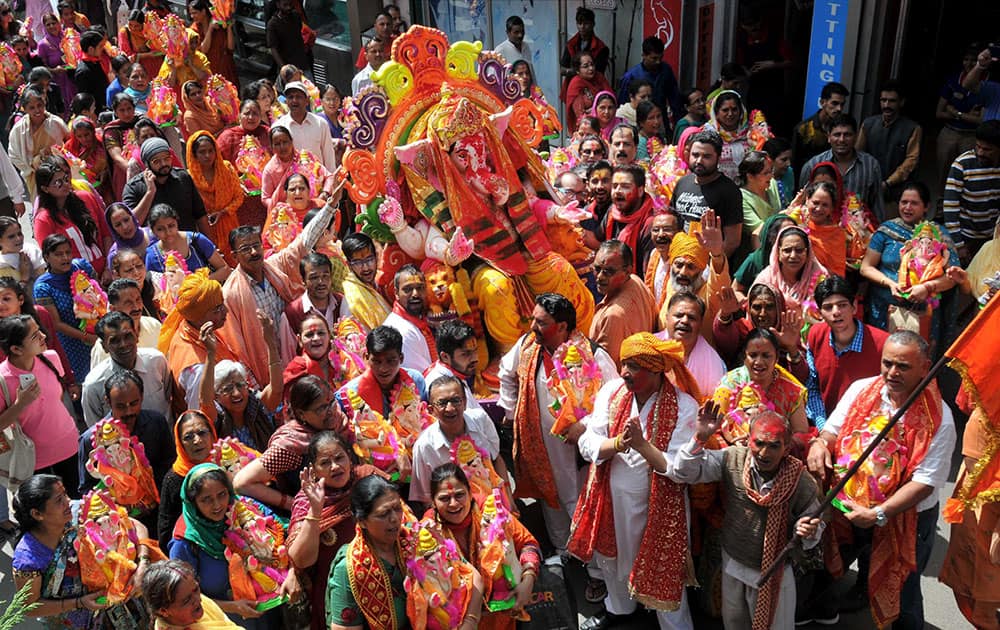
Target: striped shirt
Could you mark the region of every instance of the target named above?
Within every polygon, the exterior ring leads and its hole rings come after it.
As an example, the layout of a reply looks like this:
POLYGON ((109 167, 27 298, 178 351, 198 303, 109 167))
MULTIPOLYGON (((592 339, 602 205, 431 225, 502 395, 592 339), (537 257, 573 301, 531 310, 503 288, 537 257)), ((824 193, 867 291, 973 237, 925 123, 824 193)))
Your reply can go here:
MULTIPOLYGON (((884 212, 881 185, 884 179, 878 160, 870 154, 863 151, 856 151, 855 159, 845 172, 841 172, 845 192, 854 192, 860 199, 874 214, 880 223, 884 221, 884 212)), ((807 161, 800 172, 800 188, 808 185, 812 169, 820 162, 835 162, 832 151, 828 149, 807 161)))
POLYGON ((945 186, 943 206, 945 226, 951 234, 957 247, 964 245, 965 239, 985 240, 992 238, 994 227, 1000 214, 1000 167, 981 167, 974 151, 970 150, 959 156, 951 165, 945 186))

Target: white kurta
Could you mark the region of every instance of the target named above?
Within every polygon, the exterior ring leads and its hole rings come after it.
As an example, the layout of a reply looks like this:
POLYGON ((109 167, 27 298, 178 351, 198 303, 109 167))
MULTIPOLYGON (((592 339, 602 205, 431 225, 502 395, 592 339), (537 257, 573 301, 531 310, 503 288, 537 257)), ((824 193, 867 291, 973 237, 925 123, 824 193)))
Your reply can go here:
MULTIPOLYGON (((598 459, 599 448, 609 436, 610 402, 613 395, 624 382, 619 378, 603 385, 596 398, 594 412, 590 417, 586 431, 580 439, 578 445, 581 453, 585 459, 598 465, 611 465, 610 482, 618 558, 607 558, 595 552, 599 567, 622 580, 627 580, 633 566, 647 522, 650 491, 650 466, 635 449, 615 454, 609 462, 598 459)), ((662 474, 682 484, 684 480, 676 474, 675 464, 678 452, 694 436, 698 410, 697 402, 689 395, 675 388, 678 400, 678 419, 664 455, 668 469, 662 474)), ((632 415, 638 417, 644 433, 649 438, 649 423, 659 395, 654 393, 639 409, 636 400, 632 401, 632 415)), ((677 526, 688 527, 686 522, 677 526)))
MULTIPOLYGON (((547 374, 543 362, 535 373, 535 384, 542 435, 551 467, 559 501, 566 516, 565 522, 554 528, 548 508, 543 502, 543 513, 550 536, 555 535, 560 539, 552 542, 559 549, 564 549, 568 539, 569 525, 582 489, 582 476, 577 468, 576 447, 550 433, 555 420, 548 408, 553 401, 546 384, 547 374)), ((500 385, 499 406, 505 410, 508 418, 513 418, 519 394, 518 376, 517 372, 525 336, 522 336, 501 360, 499 371, 500 385)), ((604 382, 619 378, 615 363, 605 350, 598 348, 594 354, 604 382)))
POLYGON ((396 313, 390 312, 383 324, 399 331, 403 339, 403 367, 417 370, 422 374, 433 362, 425 337, 417 327, 396 313))

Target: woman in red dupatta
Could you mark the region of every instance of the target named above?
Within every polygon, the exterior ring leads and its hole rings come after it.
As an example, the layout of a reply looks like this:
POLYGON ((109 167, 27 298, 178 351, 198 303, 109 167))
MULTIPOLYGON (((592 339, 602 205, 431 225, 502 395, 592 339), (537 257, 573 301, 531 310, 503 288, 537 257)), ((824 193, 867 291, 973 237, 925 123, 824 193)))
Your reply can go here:
POLYGON ((286 540, 289 556, 295 568, 307 574, 311 582, 303 584, 308 589, 312 610, 311 630, 326 629, 326 601, 327 579, 336 552, 354 537, 356 524, 350 505, 351 492, 357 480, 377 472, 374 467, 357 464, 352 450, 343 438, 331 431, 322 431, 311 439, 306 454, 308 464, 301 473, 301 488, 294 498, 291 519, 286 540))
POLYGON ((112 110, 116 117, 104 127, 103 143, 112 165, 111 181, 112 194, 114 199, 121 199, 124 186, 127 180, 127 175, 130 157, 136 141, 134 127, 137 120, 134 101, 127 93, 122 92, 114 96, 112 104, 112 110))
POLYGON ((805 191, 807 212, 805 224, 816 259, 829 271, 841 277, 845 277, 847 266, 847 247, 848 235, 842 226, 843 210, 837 189, 830 183, 821 181, 810 184, 805 191))
POLYGON ((587 113, 592 108, 596 96, 600 93, 606 91, 613 94, 613 90, 603 73, 597 72, 593 56, 590 52, 580 52, 573 58, 572 63, 575 74, 569 82, 564 102, 567 108, 567 129, 577 130, 579 118, 587 113))
POLYGON ((454 540, 464 559, 472 564, 480 573, 484 581, 484 601, 506 597, 508 606, 502 609, 494 603, 495 612, 485 606, 479 626, 481 630, 513 630, 525 606, 529 604, 541 561, 541 552, 538 542, 517 518, 511 514, 504 529, 521 569, 519 582, 513 590, 503 580, 505 558, 482 539, 483 510, 473 500, 469 482, 461 467, 453 463, 446 463, 434 469, 431 476, 430 487, 433 506, 426 515, 436 520, 445 536, 454 540))
POLYGON ((70 130, 71 134, 64 146, 66 151, 83 162, 80 173, 102 197, 105 203, 112 202, 109 172, 108 154, 102 143, 102 138, 97 128, 91 120, 83 116, 79 116, 70 121, 70 130))
POLYGON ((234 164, 239 150, 246 136, 253 136, 260 146, 266 150, 269 154, 271 145, 268 126, 262 122, 262 115, 258 102, 253 99, 244 99, 241 103, 239 121, 238 125, 229 127, 220 133, 217 139, 218 149, 223 158, 234 164))

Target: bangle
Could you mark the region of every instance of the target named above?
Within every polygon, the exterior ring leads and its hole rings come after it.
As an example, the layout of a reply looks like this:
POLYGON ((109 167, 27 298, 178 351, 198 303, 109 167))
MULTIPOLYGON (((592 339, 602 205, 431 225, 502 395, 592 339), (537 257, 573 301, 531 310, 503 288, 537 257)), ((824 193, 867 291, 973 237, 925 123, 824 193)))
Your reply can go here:
POLYGON ((713 252, 710 252, 710 258, 714 259, 717 258, 723 258, 724 256, 724 254, 717 254, 713 252))
POLYGON ((306 521, 320 522, 321 518, 319 517, 307 514, 304 518, 305 522, 306 521))
POLYGON ((622 450, 622 436, 619 434, 614 440, 614 448, 616 452, 621 452, 622 450))
POLYGON ((719 319, 720 323, 727 325, 731 324, 734 318, 733 314, 723 315, 719 314, 719 319))
POLYGON ((471 619, 474 623, 478 624, 480 620, 480 617, 471 613, 467 613, 463 618, 463 621, 467 619, 471 619))

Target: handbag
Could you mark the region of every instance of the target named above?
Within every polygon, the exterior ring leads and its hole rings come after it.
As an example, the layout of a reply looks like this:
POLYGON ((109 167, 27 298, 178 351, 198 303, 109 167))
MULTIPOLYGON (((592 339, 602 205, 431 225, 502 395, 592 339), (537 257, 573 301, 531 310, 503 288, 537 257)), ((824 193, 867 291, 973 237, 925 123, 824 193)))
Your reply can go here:
MULTIPOLYGON (((34 473, 36 460, 36 449, 33 440, 24 433, 18 421, 14 421, 11 425, 0 431, 0 485, 9 488, 13 493, 28 478, 34 473)), ((4 377, 0 375, 0 387, 7 408, 11 405, 9 391, 4 377)))
POLYGON ((577 615, 568 590, 561 565, 551 566, 544 564, 540 567, 532 592, 531 601, 524 609, 530 616, 530 620, 517 622, 517 630, 569 630, 578 628, 577 615))

